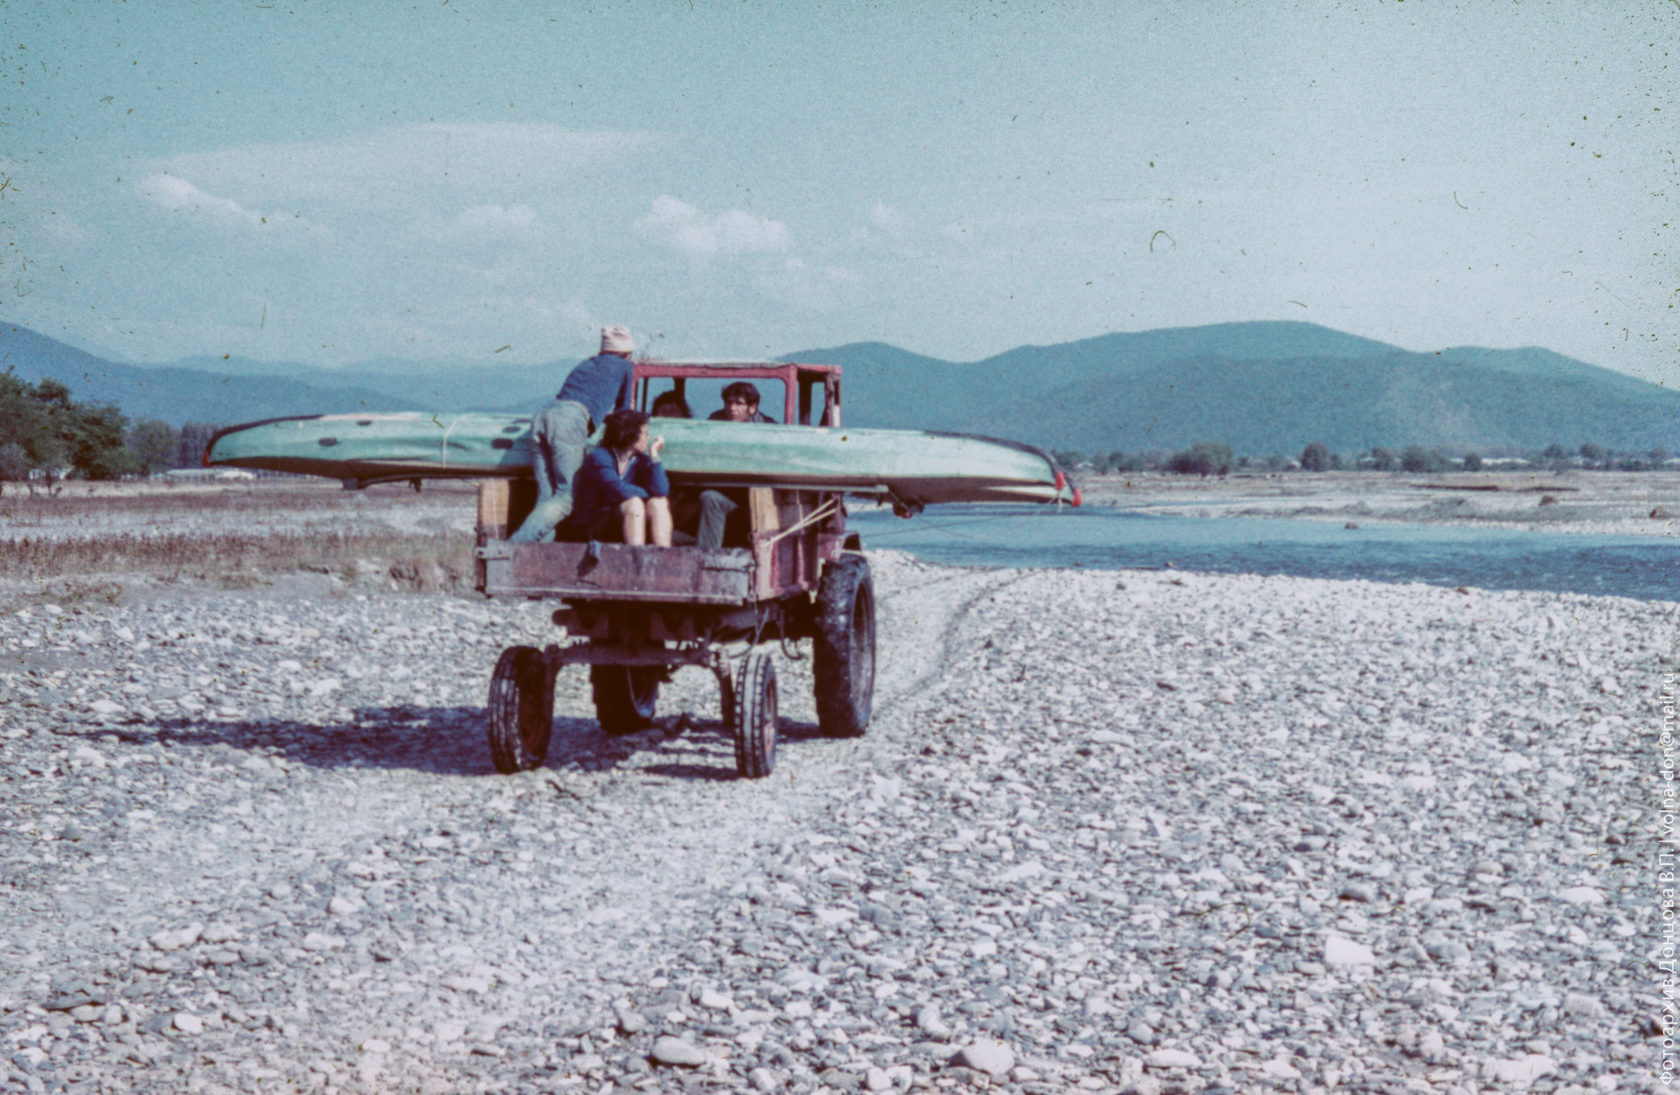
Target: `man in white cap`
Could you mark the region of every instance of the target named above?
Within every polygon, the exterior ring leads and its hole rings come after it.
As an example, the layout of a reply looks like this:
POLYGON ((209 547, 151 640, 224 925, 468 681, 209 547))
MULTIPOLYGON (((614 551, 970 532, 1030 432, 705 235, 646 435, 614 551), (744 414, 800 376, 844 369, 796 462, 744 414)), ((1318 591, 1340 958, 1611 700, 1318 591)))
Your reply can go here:
POLYGON ((628 329, 620 325, 602 328, 600 353, 573 368, 555 399, 535 414, 532 423, 533 469, 539 494, 534 509, 509 540, 546 542, 554 539, 556 526, 572 512, 572 482, 583 459, 588 436, 611 412, 631 406, 634 373, 630 358, 635 347, 628 329))

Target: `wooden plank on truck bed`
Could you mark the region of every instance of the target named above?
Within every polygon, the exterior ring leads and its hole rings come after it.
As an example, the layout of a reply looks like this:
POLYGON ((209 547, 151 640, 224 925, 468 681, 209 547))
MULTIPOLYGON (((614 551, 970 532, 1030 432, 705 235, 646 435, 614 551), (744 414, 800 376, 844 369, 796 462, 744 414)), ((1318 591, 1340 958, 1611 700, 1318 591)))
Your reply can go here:
POLYGON ((738 549, 705 550, 694 547, 634 547, 617 544, 599 544, 597 558, 590 560, 587 543, 510 543, 502 540, 477 549, 484 567, 483 592, 492 596, 514 595, 589 600, 708 605, 735 605, 748 603, 753 597, 751 552, 738 549))

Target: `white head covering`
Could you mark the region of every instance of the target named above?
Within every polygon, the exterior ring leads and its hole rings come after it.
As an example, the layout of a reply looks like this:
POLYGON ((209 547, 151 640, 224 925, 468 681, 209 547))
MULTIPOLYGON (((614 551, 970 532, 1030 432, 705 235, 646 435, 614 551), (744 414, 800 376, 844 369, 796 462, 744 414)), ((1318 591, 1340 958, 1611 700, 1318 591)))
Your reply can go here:
POLYGON ((631 353, 634 349, 634 343, 627 327, 619 325, 603 327, 601 337, 601 352, 631 353))

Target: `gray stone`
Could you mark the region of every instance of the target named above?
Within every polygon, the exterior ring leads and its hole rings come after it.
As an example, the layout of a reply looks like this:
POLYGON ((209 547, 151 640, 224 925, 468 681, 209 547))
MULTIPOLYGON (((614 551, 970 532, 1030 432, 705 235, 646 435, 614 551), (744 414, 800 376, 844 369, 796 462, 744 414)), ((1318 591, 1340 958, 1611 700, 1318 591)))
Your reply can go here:
POLYGON ((679 1067, 697 1067, 705 1064, 711 1058, 703 1049, 679 1038, 667 1035, 659 1037, 655 1042, 650 1053, 650 1059, 657 1064, 679 1067))

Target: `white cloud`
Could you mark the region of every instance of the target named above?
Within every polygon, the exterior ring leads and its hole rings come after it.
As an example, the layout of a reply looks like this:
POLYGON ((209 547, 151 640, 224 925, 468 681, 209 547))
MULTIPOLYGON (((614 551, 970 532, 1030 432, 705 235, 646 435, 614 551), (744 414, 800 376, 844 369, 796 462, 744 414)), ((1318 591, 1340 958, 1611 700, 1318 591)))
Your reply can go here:
POLYGON ((647 236, 693 258, 703 259, 716 255, 788 252, 792 245, 790 234, 782 222, 759 217, 741 210, 729 210, 711 217, 696 207, 670 195, 662 195, 653 201, 649 213, 634 223, 637 229, 647 236))
POLYGON ((845 284, 854 283, 859 280, 858 275, 848 268, 830 265, 819 266, 811 264, 797 257, 789 257, 784 264, 784 270, 790 276, 806 278, 834 284, 845 284))
POLYGON ((896 208, 877 202, 872 207, 870 213, 871 223, 891 237, 897 238, 902 236, 906 229, 906 221, 904 215, 896 208))
POLYGON ((538 219, 536 213, 524 203, 516 203, 506 206, 492 203, 472 207, 461 212, 455 221, 460 228, 487 233, 501 233, 527 231, 535 227, 538 219))
POLYGON ((235 200, 208 192, 182 176, 164 172, 147 175, 134 184, 135 191, 145 200, 164 209, 198 218, 204 222, 234 228, 258 228, 268 231, 281 231, 289 235, 298 230, 322 231, 298 214, 259 213, 248 209, 235 200))
POLYGON ((141 196, 157 205, 170 210, 201 215, 213 220, 242 224, 262 224, 262 217, 245 209, 235 201, 207 193, 186 179, 166 173, 158 173, 142 178, 135 186, 141 196))
POLYGON ((418 204, 420 198, 444 191, 478 197, 540 192, 569 180, 584 168, 618 161, 652 143, 647 134, 610 131, 580 131, 542 124, 435 124, 395 126, 327 141, 252 144, 172 157, 161 166, 173 173, 199 179, 221 191, 246 195, 246 200, 281 203, 324 198, 356 205, 418 204))

